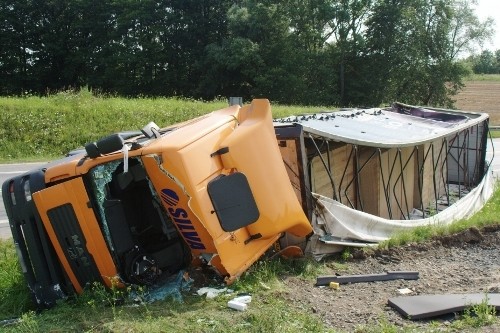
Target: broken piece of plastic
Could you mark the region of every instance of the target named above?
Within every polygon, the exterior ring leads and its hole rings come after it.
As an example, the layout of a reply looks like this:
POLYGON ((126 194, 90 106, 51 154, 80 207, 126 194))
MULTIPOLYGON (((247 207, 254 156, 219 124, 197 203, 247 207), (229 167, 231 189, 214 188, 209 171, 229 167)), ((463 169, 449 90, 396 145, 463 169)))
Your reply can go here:
POLYGON ((329 285, 330 288, 333 289, 337 290, 341 287, 340 286, 338 282, 330 282, 329 285))
POLYGON ((407 288, 401 288, 403 289, 399 289, 397 290, 399 294, 406 295, 411 294, 413 291, 411 289, 407 288))
POLYGON ((245 303, 239 302, 233 299, 234 300, 230 300, 227 305, 229 306, 227 307, 240 311, 244 311, 247 309, 248 305, 245 303))
POLYGON ((226 292, 229 289, 225 288, 220 289, 205 287, 201 288, 197 291, 197 293, 200 297, 201 296, 205 294, 207 299, 212 299, 218 296, 222 293, 226 292))
POLYGON ((252 301, 252 297, 249 295, 240 295, 242 296, 238 296, 234 298, 233 297, 233 302, 234 301, 246 304, 250 303, 252 301))

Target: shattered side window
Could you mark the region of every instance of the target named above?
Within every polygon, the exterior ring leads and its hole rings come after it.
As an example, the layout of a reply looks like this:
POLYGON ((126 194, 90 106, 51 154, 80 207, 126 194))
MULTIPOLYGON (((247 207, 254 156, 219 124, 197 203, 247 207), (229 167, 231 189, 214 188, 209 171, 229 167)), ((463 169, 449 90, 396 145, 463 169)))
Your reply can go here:
POLYGON ((112 250, 114 250, 111 239, 109 228, 107 223, 103 205, 107 195, 107 186, 109 182, 111 182, 113 174, 118 167, 122 162, 122 160, 114 161, 94 167, 89 173, 91 177, 92 184, 92 188, 97 205, 98 211, 102 222, 103 228, 107 242, 112 250))

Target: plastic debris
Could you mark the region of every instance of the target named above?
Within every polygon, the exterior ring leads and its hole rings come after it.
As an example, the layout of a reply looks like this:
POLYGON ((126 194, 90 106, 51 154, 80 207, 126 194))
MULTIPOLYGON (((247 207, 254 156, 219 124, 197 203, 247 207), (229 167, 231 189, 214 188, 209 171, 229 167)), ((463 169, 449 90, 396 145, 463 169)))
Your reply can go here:
POLYGON ((247 304, 251 302, 252 301, 252 297, 249 295, 241 295, 236 297, 232 300, 242 303, 247 304))
POLYGON ((399 294, 405 295, 413 293, 413 291, 411 289, 407 288, 404 288, 396 290, 400 293, 399 294))
POLYGON ((329 285, 330 288, 336 290, 340 289, 340 286, 338 282, 330 282, 329 285))
POLYGON ((248 305, 244 303, 239 302, 234 300, 230 300, 227 305, 228 305, 228 307, 233 309, 236 310, 240 311, 244 311, 247 309, 248 305))
POLYGON ((238 311, 244 311, 247 309, 248 305, 252 300, 252 299, 251 295, 243 294, 239 295, 231 300, 227 302, 228 307, 238 311))
POLYGON ((226 288, 219 289, 215 288, 205 287, 201 287, 197 292, 198 295, 201 296, 205 294, 207 299, 212 299, 229 290, 226 288))

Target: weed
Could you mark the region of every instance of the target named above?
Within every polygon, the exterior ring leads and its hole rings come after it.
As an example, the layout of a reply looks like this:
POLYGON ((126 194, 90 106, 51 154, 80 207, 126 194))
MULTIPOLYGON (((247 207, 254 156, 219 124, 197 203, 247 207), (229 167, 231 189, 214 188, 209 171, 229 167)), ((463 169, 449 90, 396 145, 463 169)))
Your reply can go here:
POLYGON ((34 333, 41 332, 36 316, 35 312, 31 311, 28 312, 23 314, 20 320, 14 328, 12 332, 19 333, 34 333))
POLYGON ((345 247, 341 253, 341 257, 343 261, 347 261, 352 258, 351 248, 347 247, 345 247))
POLYGON ((458 329, 462 329, 466 327, 474 327, 474 328, 486 326, 493 324, 496 320, 496 310, 494 306, 490 306, 488 302, 488 297, 486 294, 484 298, 479 304, 473 305, 465 309, 463 315, 461 319, 453 323, 453 326, 458 329))
POLYGON ((357 333, 396 333, 402 331, 396 325, 392 324, 388 321, 386 317, 382 316, 378 320, 377 324, 371 325, 365 325, 357 327, 355 331, 357 333))
POLYGON ((29 310, 32 306, 27 287, 22 274, 12 240, 0 240, 0 319, 10 318, 18 316, 25 311, 29 310))

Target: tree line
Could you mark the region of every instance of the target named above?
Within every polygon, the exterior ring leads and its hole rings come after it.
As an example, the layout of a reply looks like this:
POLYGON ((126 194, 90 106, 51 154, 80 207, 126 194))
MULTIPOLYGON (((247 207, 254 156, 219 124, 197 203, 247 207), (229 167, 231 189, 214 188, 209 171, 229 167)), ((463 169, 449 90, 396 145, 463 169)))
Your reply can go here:
POLYGON ((483 50, 480 54, 476 55, 472 55, 468 57, 465 61, 471 68, 475 74, 500 74, 500 49, 494 52, 489 50, 483 50))
POLYGON ((139 0, 0 0, 0 95, 44 94, 87 86, 94 91, 125 96, 179 96, 211 100, 218 97, 241 96, 245 98, 266 97, 275 102, 306 105, 376 105, 397 100, 409 103, 450 106, 451 97, 462 85, 462 79, 467 72, 466 66, 458 60, 459 56, 493 36, 492 20, 480 21, 474 13, 472 0, 139 0))

